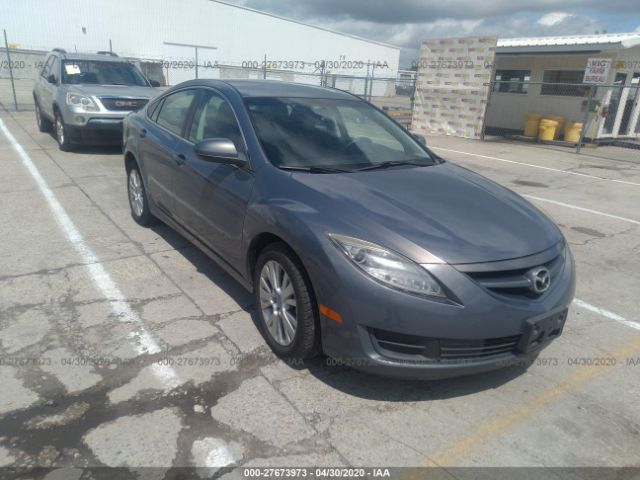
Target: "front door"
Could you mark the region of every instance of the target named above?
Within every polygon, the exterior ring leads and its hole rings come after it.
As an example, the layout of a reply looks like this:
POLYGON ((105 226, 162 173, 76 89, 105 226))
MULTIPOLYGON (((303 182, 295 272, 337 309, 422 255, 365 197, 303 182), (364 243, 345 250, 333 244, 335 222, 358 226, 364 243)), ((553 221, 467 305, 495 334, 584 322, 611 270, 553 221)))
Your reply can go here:
POLYGON ((616 72, 614 83, 615 86, 610 89, 605 98, 606 116, 602 125, 600 137, 612 137, 617 136, 620 116, 619 117, 621 100, 624 92, 624 88, 627 78, 627 73, 623 72, 616 72))
POLYGON ((640 132, 640 125, 638 121, 638 116, 640 109, 640 94, 638 91, 640 88, 640 72, 634 72, 631 78, 631 81, 627 89, 627 94, 620 123, 619 132, 619 136, 629 136, 627 137, 637 136, 640 132))
POLYGON ((242 235, 246 210, 254 183, 253 173, 247 169, 224 163, 202 158, 195 154, 193 147, 197 143, 208 138, 227 138, 233 141, 240 155, 246 155, 246 147, 233 111, 228 102, 215 90, 203 89, 194 110, 192 123, 185 133, 185 138, 179 141, 176 147, 176 154, 180 156, 182 163, 174 178, 174 193, 176 213, 180 222, 191 232, 229 264, 237 268, 241 265, 242 235))
POLYGON ((640 72, 617 72, 614 81, 615 86, 610 89, 605 98, 606 116, 604 121, 601 126, 600 137, 635 137, 640 136, 640 123, 639 119, 640 111, 640 72))

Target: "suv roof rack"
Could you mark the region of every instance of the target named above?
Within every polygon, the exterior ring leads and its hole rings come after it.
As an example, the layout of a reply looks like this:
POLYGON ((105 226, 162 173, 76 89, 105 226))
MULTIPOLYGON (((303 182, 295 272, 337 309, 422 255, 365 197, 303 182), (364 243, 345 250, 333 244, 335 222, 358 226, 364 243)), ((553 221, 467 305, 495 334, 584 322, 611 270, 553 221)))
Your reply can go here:
POLYGON ((119 56, 115 53, 110 51, 98 51, 97 54, 102 55, 106 55, 114 57, 118 57, 119 56))
POLYGON ((57 52, 62 54, 66 54, 68 52, 65 49, 61 48, 53 48, 52 50, 53 52, 57 52))

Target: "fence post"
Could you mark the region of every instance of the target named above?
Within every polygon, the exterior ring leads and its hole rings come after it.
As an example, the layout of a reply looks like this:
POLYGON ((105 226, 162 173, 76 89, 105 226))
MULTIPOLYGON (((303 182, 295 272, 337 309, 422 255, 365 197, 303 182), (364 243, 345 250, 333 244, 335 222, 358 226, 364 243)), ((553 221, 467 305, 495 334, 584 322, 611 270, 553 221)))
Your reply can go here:
POLYGON ((267 77, 267 56, 265 53, 264 57, 263 70, 263 79, 266 79, 267 77))
POLYGON ((589 93, 587 103, 583 120, 583 124, 579 140, 577 145, 576 152, 578 155, 581 151, 581 147, 583 143, 585 135, 585 132, 587 128, 587 124, 591 107, 591 103, 593 98, 594 92, 594 85, 592 84, 589 89, 589 93))
POLYGON ((6 29, 3 29, 4 39, 6 52, 7 56, 7 60, 10 77, 11 84, 14 102, 15 110, 18 111, 18 107, 16 94, 13 74, 12 69, 11 59, 8 45, 6 29))
POLYGON ((480 133, 480 140, 483 141, 485 140, 486 122, 487 113, 490 101, 491 101, 492 92, 494 87, 494 82, 490 80, 489 84, 486 102, 483 115, 480 133))
POLYGON ((199 58, 198 57, 198 48, 196 45, 195 50, 195 78, 197 79, 199 78, 198 65, 199 58))

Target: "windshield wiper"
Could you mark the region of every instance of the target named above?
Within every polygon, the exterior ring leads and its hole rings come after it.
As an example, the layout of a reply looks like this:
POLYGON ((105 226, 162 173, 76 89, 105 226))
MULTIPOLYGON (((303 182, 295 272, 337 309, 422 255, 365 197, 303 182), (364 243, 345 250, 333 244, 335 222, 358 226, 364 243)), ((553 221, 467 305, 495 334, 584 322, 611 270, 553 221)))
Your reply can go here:
POLYGON ((377 164, 370 165, 360 168, 359 168, 354 171, 366 171, 371 170, 384 169, 397 166, 432 166, 434 163, 429 163, 407 160, 401 161, 387 161, 377 164))
POLYGON ((351 171, 337 168, 320 166, 279 166, 280 170, 295 171, 305 172, 312 173, 346 173, 351 171))

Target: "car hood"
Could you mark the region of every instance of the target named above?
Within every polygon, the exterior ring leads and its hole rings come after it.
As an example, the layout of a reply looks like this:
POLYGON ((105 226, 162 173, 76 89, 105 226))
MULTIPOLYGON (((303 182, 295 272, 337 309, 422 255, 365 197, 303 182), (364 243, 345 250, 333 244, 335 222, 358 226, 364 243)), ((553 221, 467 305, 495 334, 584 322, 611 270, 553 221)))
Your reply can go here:
MULTIPOLYGON (((464 168, 448 163, 444 163, 428 167, 402 168, 343 174, 319 174, 293 173, 293 178, 321 195, 325 207, 339 213, 341 220, 349 220, 349 214, 354 223, 373 222, 368 228, 386 229, 406 239, 450 264, 459 264, 498 261, 522 257, 546 250, 562 240, 562 235, 554 223, 530 203, 510 190, 464 168)), ((371 238, 363 239, 374 241, 382 237, 373 233, 371 238)), ((398 248, 387 243, 388 248, 398 248)))
POLYGON ((133 97, 140 98, 151 98, 159 94, 160 91, 152 87, 131 86, 109 85, 73 85, 70 89, 70 91, 81 93, 86 95, 97 96, 133 97))

